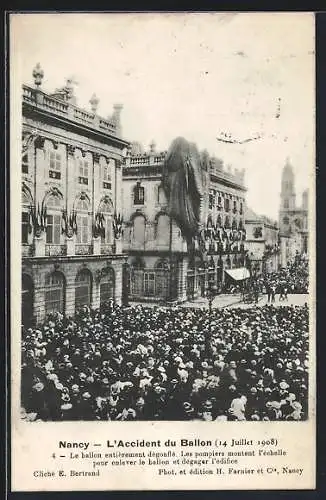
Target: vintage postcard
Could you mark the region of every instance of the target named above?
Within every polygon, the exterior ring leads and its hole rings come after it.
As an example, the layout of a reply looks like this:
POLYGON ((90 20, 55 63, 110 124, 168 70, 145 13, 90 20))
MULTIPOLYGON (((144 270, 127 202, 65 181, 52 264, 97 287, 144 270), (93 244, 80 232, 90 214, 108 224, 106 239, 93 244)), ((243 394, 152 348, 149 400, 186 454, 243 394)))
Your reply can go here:
POLYGON ((12 459, 12 491, 208 490, 315 489, 315 50, 313 13, 110 13, 10 13, 10 42, 11 314, 12 459))

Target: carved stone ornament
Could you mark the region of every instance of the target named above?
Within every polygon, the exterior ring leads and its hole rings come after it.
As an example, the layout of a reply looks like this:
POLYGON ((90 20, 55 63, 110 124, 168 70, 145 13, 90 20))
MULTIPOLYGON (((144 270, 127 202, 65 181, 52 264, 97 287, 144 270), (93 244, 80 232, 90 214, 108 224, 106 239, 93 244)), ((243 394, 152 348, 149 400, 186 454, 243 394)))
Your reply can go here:
POLYGON ((100 155, 101 156, 99 153, 93 153, 93 159, 94 163, 99 163, 100 159, 100 155))
POLYGON ((73 156, 74 156, 74 155, 76 148, 75 146, 71 145, 67 145, 67 151, 68 155, 73 156))

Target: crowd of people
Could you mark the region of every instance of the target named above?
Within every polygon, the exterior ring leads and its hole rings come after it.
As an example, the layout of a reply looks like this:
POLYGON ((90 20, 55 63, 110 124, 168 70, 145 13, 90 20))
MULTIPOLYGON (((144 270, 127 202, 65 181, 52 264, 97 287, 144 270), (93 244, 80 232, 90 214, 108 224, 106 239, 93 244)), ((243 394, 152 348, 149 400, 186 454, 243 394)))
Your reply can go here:
POLYGON ((286 268, 281 269, 279 272, 267 275, 264 282, 266 293, 272 297, 276 294, 280 294, 280 299, 286 299, 288 294, 304 294, 308 293, 309 283, 309 277, 308 262, 306 261, 297 260, 292 263, 289 263, 286 268))
POLYGON ((233 420, 244 421, 306 420, 308 413, 309 314, 307 306, 251 306, 247 309, 214 309, 211 313, 206 309, 174 307, 169 308, 136 306, 124 308, 109 302, 100 310, 84 308, 72 319, 59 314, 54 315, 37 328, 22 329, 22 418, 32 421, 93 420, 233 420))

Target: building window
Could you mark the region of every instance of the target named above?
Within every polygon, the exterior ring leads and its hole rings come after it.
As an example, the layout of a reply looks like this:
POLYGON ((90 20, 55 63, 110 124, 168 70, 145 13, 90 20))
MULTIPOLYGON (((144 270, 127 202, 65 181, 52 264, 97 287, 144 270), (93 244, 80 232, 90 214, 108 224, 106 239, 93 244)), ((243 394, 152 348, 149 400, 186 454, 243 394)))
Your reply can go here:
POLYGON ((29 169, 28 160, 28 155, 27 153, 23 155, 22 160, 22 173, 27 174, 28 174, 29 169))
POLYGON ((144 295, 147 296, 153 296, 155 293, 155 273, 153 272, 144 272, 144 295))
POLYGON ((22 213, 22 244, 28 244, 29 226, 29 213, 24 211, 22 213))
POLYGON ((102 169, 103 175, 103 188, 111 190, 111 185, 112 187, 111 180, 111 169, 110 164, 107 164, 103 166, 103 171, 102 169))
POLYGON ((228 216, 225 217, 224 228, 226 229, 230 229, 230 221, 228 216))
POLYGON ((230 208, 230 200, 227 198, 225 198, 224 205, 225 211, 228 212, 229 212, 230 208))
POLYGON ((78 180, 79 184, 81 184, 88 185, 89 169, 89 164, 87 160, 84 160, 80 159, 79 162, 79 175, 78 180))
POLYGON ((54 152, 50 152, 49 171, 49 177, 53 179, 61 179, 61 155, 58 153, 54 152))
POLYGON ((144 203, 144 193, 145 195, 144 186, 143 188, 140 184, 140 182, 138 182, 134 189, 134 204, 137 205, 143 205, 144 203))
POLYGON ((215 204, 215 195, 213 192, 209 194, 209 209, 213 209, 215 204))
POLYGON ((289 208, 289 201, 290 200, 286 199, 284 201, 284 208, 287 209, 289 208))
POLYGON ((45 310, 46 314, 58 312, 64 313, 64 303, 65 281, 64 276, 59 272, 54 272, 46 277, 45 286, 45 310))
POLYGON ((85 305, 90 306, 91 304, 91 292, 92 278, 90 272, 86 269, 79 272, 76 277, 75 284, 75 309, 77 310, 81 307, 85 305))
POLYGON ((77 244, 87 244, 89 241, 89 216, 87 215, 78 215, 77 218, 77 236, 76 240, 77 244))
POLYGON ((284 225, 288 225, 289 223, 289 218, 288 217, 284 217, 283 219, 283 223, 284 225))
POLYGON ((50 195, 47 200, 47 208, 50 209, 52 213, 48 213, 46 220, 46 244, 60 244, 61 232, 61 211, 59 212, 61 208, 61 200, 59 196, 50 195))
POLYGON ((46 243, 49 244, 60 244, 61 224, 61 215, 57 214, 55 215, 47 215, 46 224, 46 243))
POLYGON ((237 203, 235 200, 233 203, 233 213, 237 213, 237 203))
POLYGON ((88 211, 89 206, 87 201, 79 199, 76 207, 78 215, 77 216, 77 231, 76 244, 88 244, 90 240, 90 221, 88 211), (85 213, 79 213, 83 211, 85 213))

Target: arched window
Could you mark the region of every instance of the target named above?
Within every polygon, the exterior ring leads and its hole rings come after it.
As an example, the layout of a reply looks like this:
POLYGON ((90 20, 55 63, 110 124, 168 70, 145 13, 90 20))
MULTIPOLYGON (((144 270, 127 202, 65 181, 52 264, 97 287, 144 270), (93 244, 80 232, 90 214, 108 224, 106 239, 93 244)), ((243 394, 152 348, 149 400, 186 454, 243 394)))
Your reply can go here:
POLYGON ((58 180, 61 179, 62 161, 62 159, 61 154, 56 151, 50 151, 49 154, 49 178, 56 179, 58 180))
POLYGON ((102 168, 102 172, 103 188, 106 189, 111 190, 111 185, 112 187, 111 180, 111 164, 113 161, 114 160, 109 160, 108 163, 105 163, 102 168))
POLYGON ((77 244, 88 244, 90 240, 90 226, 89 207, 89 203, 87 199, 79 199, 76 205, 77 215, 77 236, 76 240, 77 244))
POLYGON ((168 244, 169 240, 169 236, 170 218, 166 214, 162 214, 157 217, 156 236, 157 242, 161 245, 165 243, 168 244))
POLYGON ((133 223, 133 238, 134 240, 137 245, 144 245, 145 243, 145 220, 144 216, 140 215, 136 215, 134 218, 133 223))
POLYGON ((226 216, 225 219, 224 227, 227 229, 231 228, 230 227, 230 221, 228 216, 226 216))
POLYGON ((217 218, 217 226, 220 227, 222 226, 222 218, 220 214, 219 214, 217 218))
POLYGON ((100 304, 104 304, 106 302, 110 300, 114 300, 115 288, 115 279, 114 272, 112 268, 106 268, 105 271, 102 276, 100 282, 100 304))
POLYGON ((85 269, 79 271, 76 277, 75 282, 75 308, 76 310, 81 307, 85 305, 90 306, 91 304, 92 280, 92 276, 89 270, 85 269))
POLYGON ((78 182, 79 184, 88 185, 89 181, 90 170, 90 166, 88 160, 83 158, 79 158, 78 161, 78 182))
POLYGON ((45 310, 46 314, 57 312, 64 313, 65 306, 64 302, 65 292, 65 280, 64 275, 60 272, 57 271, 47 275, 45 281, 45 310))
POLYGON ((46 200, 47 209, 46 228, 46 243, 49 244, 59 245, 61 240, 61 220, 62 216, 61 212, 62 206, 62 199, 57 195, 50 195, 46 200))
POLYGON ((226 212, 229 212, 230 208, 230 202, 229 198, 225 198, 224 203, 224 208, 226 212))
POLYGON ((143 186, 142 187, 140 182, 137 182, 136 186, 134 188, 134 205, 143 205, 144 203, 145 194, 145 190, 143 186))

